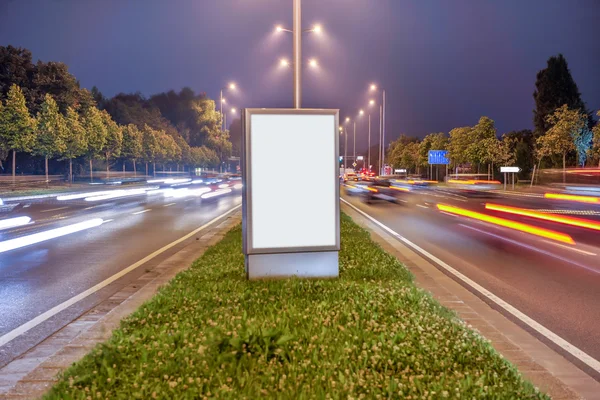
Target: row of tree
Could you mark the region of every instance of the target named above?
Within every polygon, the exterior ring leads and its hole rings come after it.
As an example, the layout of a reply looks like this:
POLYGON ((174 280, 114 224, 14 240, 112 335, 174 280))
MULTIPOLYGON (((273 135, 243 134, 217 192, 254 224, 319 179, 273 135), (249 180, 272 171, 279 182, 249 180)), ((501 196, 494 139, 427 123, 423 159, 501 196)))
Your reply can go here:
POLYGON ((33 157, 44 157, 46 176, 48 172, 48 160, 69 160, 69 176, 73 176, 73 161, 77 160, 80 166, 84 160, 89 161, 90 175, 93 169, 93 161, 99 159, 106 163, 107 172, 115 161, 131 164, 136 172, 136 162, 145 163, 148 175, 148 164, 160 164, 174 167, 185 166, 216 167, 231 155, 232 148, 228 132, 221 129, 221 114, 216 111, 215 103, 204 94, 196 95, 190 88, 184 88, 179 94, 172 91, 155 95, 148 99, 139 94, 119 94, 107 100, 95 86, 90 92, 80 86, 64 63, 38 61, 34 64, 28 49, 0 46, 0 166, 12 154, 12 172, 14 176, 20 159, 21 171, 32 168, 22 160, 29 160, 33 157), (17 158, 18 153, 27 153, 17 158))
POLYGON ((428 150, 447 150, 452 167, 470 167, 472 172, 480 173, 482 166, 487 166, 487 173, 493 177, 495 167, 517 165, 526 170, 537 161, 538 169, 543 160, 561 157, 563 170, 566 168, 567 155, 571 152, 575 153, 577 166, 585 166, 587 161, 600 162, 600 124, 589 130, 587 115, 579 110, 570 109, 564 104, 547 117, 548 131, 535 139, 531 131, 510 132, 499 138, 493 120, 485 116, 481 117, 476 125, 451 129, 448 136, 444 133, 433 133, 426 136, 421 140, 401 135, 399 139, 391 143, 388 149, 388 159, 392 166, 405 168, 418 174, 428 167, 428 150))
POLYGON ((521 176, 525 176, 531 172, 534 166, 551 167, 573 165, 584 166, 590 162, 600 162, 600 126, 595 126, 593 115, 587 110, 564 57, 559 54, 548 59, 546 68, 538 72, 533 95, 536 107, 533 120, 534 130, 525 130, 509 132, 499 138, 493 120, 482 116, 476 125, 452 129, 449 134, 437 133, 428 135, 422 140, 401 135, 398 140, 391 143, 388 149, 388 159, 393 166, 411 169, 417 172, 428 165, 427 156, 429 150, 447 150, 453 167, 471 168, 472 172, 481 172, 482 166, 487 166, 493 176, 494 166, 503 165, 518 165, 522 170, 521 176))
POLYGON ((111 161, 118 158, 131 161, 135 172, 137 160, 145 162, 148 175, 148 163, 153 163, 153 171, 156 163, 172 163, 205 167, 218 165, 219 160, 215 151, 204 146, 190 147, 180 135, 174 136, 169 135, 163 130, 156 130, 146 124, 141 130, 134 124, 118 125, 106 110, 100 110, 92 105, 80 110, 67 107, 64 114, 60 112, 58 105, 52 95, 46 94, 39 111, 35 117, 30 115, 23 92, 19 86, 12 85, 4 102, 0 101, 0 158, 4 158, 12 152, 13 177, 16 169, 16 152, 25 152, 44 157, 46 177, 48 173, 48 159, 69 160, 69 176, 72 177, 72 160, 82 156, 89 160, 90 172, 93 171, 93 159, 102 157, 106 162, 107 173, 109 173, 111 161))

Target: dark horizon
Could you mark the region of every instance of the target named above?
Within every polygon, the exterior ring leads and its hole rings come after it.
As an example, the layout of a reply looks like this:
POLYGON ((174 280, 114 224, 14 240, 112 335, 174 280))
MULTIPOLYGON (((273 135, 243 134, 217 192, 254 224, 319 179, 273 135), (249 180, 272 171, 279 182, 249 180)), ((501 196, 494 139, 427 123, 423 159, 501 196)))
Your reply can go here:
MULTIPOLYGON (((369 83, 377 82, 386 87, 388 100, 388 137, 391 141, 401 133, 421 137, 432 132, 447 132, 454 127, 474 125, 483 114, 495 120, 498 133, 532 128, 534 83, 537 71, 544 68, 549 57, 561 53, 565 55, 574 78, 590 111, 600 109, 600 58, 593 53, 595 16, 600 15, 600 3, 590 0, 579 0, 577 8, 567 1, 548 3, 543 1, 487 3, 466 0, 437 5, 394 0, 378 0, 377 4, 364 0, 331 0, 325 6, 319 0, 304 0, 303 24, 321 23, 324 29, 323 37, 304 37, 304 58, 317 57, 321 68, 316 72, 307 68, 304 74, 304 107, 341 108, 340 117, 354 116, 361 107, 367 109, 369 83)), ((237 107, 290 107, 292 98, 291 70, 280 70, 278 62, 281 57, 291 58, 291 36, 273 34, 276 24, 291 26, 291 1, 277 0, 227 0, 205 2, 182 0, 175 6, 159 1, 121 3, 117 1, 90 2, 22 0, 5 2, 0 5, 0 44, 24 47, 32 51, 34 60, 65 62, 84 88, 97 86, 104 95, 110 97, 120 92, 140 92, 147 96, 188 86, 198 93, 205 92, 213 99, 218 97, 220 87, 234 79, 242 90, 228 102, 237 107)), ((366 125, 363 121, 357 129, 357 147, 366 148, 366 125)), ((375 116, 372 129, 377 129, 375 116)))

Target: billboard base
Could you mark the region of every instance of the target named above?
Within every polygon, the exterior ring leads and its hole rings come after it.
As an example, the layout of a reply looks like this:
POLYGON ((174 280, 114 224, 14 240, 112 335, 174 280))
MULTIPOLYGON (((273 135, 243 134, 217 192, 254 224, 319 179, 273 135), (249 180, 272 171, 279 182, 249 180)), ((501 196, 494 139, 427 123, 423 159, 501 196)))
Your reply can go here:
POLYGON ((247 278, 251 280, 262 279, 268 279, 292 277, 309 278, 337 278, 339 275, 339 266, 338 251, 327 251, 325 252, 308 252, 286 253, 262 254, 252 254, 246 256, 246 268, 247 278))

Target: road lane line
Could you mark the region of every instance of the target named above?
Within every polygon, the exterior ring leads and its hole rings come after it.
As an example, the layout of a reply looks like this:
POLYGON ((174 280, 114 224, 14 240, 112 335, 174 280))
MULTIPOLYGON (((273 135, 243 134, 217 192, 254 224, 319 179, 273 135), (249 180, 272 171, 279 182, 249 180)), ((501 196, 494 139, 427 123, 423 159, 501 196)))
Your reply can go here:
POLYGON ((418 204, 415 206, 427 209, 430 208, 424 205, 418 204))
POLYGON ((178 203, 170 203, 168 204, 162 206, 164 207, 168 207, 176 204, 178 203))
POLYGON ((528 316, 460 272, 425 250, 413 243, 385 225, 342 198, 339 199, 359 213, 419 253, 435 263, 462 281, 483 296, 497 305, 553 343, 565 351, 597 372, 600 372, 600 362, 528 316))
POLYGON ((597 254, 576 248, 560 244, 560 243, 551 242, 546 240, 543 240, 544 242, 558 246, 573 251, 586 255, 593 256, 597 256, 597 254))
POLYGON ((114 221, 114 219, 107 219, 106 221, 105 219, 103 223, 106 223, 114 221))
POLYGON ((526 248, 560 260, 597 274, 600 274, 600 271, 564 257, 558 255, 542 249, 537 248, 533 246, 525 244, 516 240, 510 239, 500 235, 495 234, 464 224, 459 224, 459 226, 485 234, 508 242, 512 244, 526 248))
POLYGON ((134 215, 138 215, 144 213, 149 212, 153 209, 146 209, 144 210, 132 213, 134 215))
POLYGON ((42 213, 56 211, 66 209, 70 207, 66 206, 65 207, 61 207, 53 209, 39 211, 42 213))
POLYGON ((180 243, 188 239, 209 226, 215 222, 240 208, 240 204, 213 219, 195 230, 171 243, 166 245, 101 282, 56 306, 0 337, 0 347, 42 323, 55 315, 98 291, 161 254, 180 243))

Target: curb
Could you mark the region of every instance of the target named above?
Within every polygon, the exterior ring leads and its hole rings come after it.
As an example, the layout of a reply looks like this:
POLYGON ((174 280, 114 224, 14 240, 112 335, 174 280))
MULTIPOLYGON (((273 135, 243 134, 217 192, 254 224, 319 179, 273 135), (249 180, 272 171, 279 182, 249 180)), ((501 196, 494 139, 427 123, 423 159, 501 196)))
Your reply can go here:
POLYGON ((160 288, 166 284, 176 275, 187 268, 210 247, 220 241, 229 230, 241 222, 241 210, 237 210, 223 218, 196 235, 196 240, 189 238, 183 248, 140 277, 53 334, 21 356, 0 369, 0 400, 36 399, 44 395, 57 381, 57 375, 69 367, 84 356, 98 344, 110 338, 113 330, 119 327, 121 320, 135 311, 145 302, 154 296, 160 288))
POLYGON ((554 399, 562 400, 573 399, 597 399, 600 392, 600 383, 577 367, 561 355, 546 345, 523 328, 507 318, 452 278, 444 273, 434 265, 347 205, 342 202, 341 210, 350 216, 356 223, 370 232, 372 239, 385 250, 399 259, 413 273, 416 286, 429 292, 440 304, 453 311, 470 327, 476 330, 489 341, 492 346, 521 372, 525 378, 554 399))

